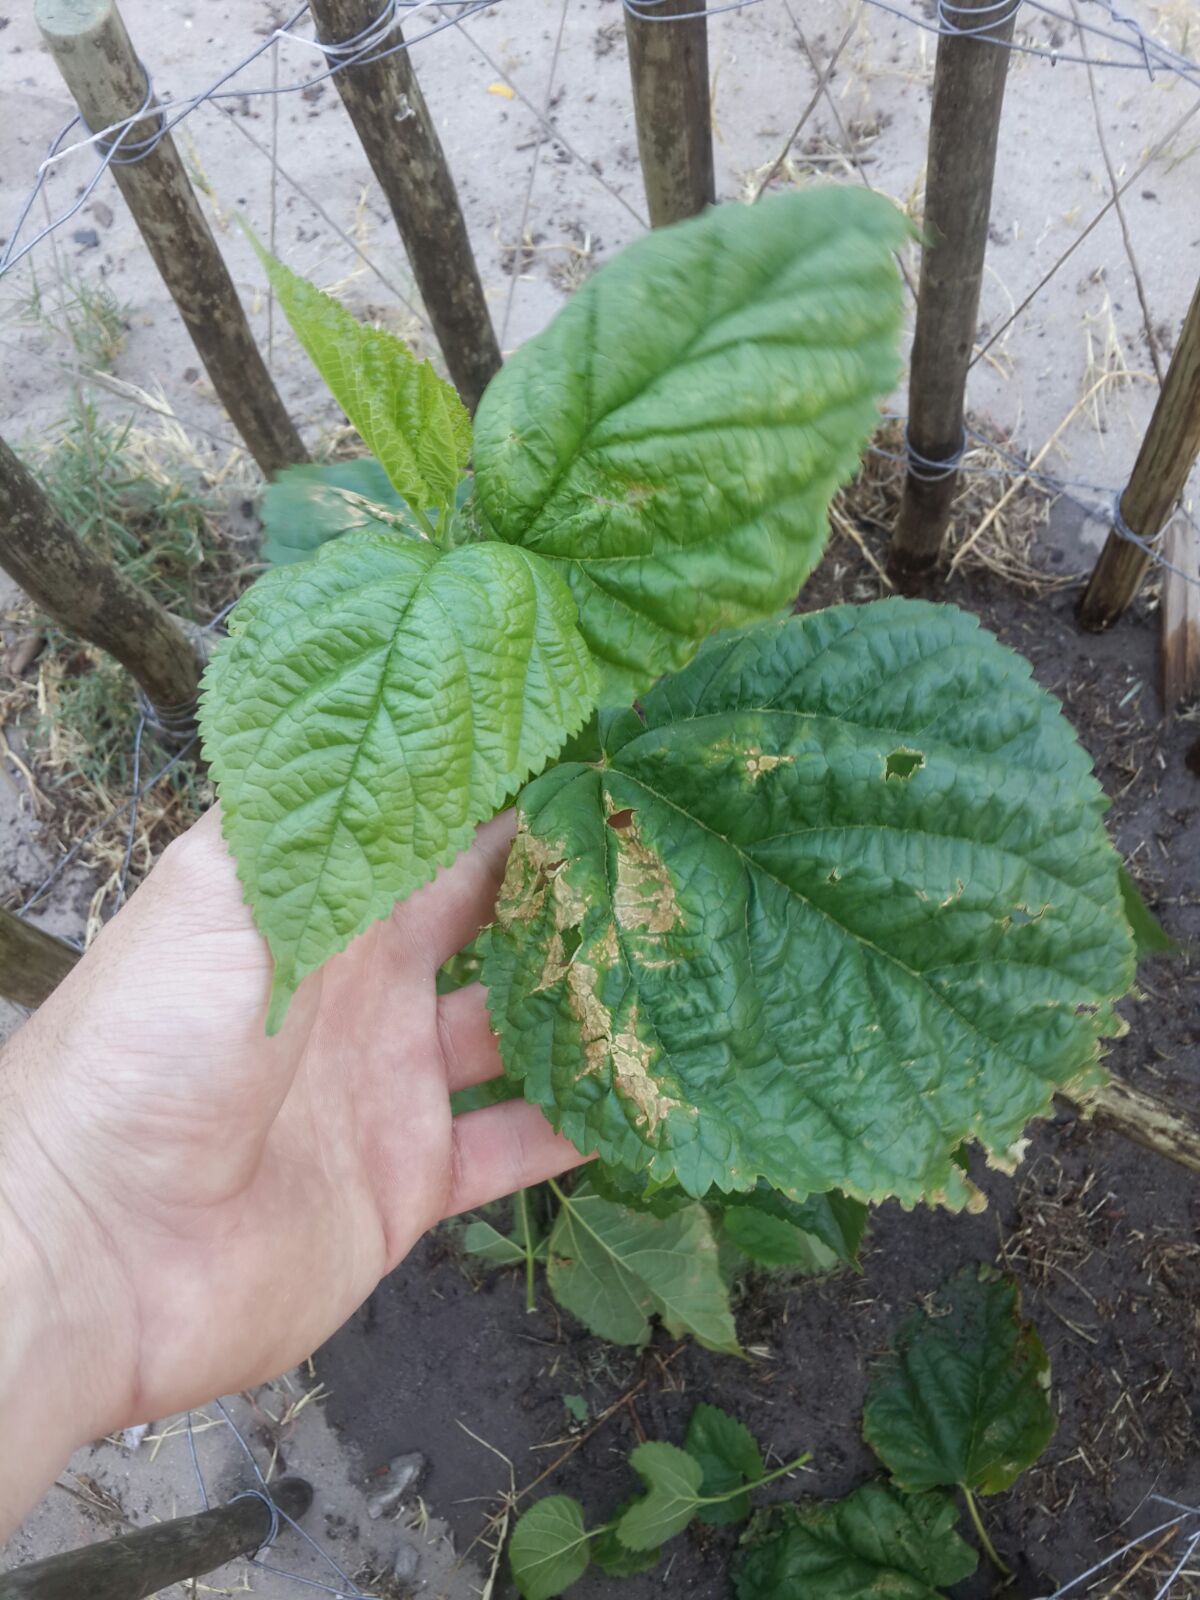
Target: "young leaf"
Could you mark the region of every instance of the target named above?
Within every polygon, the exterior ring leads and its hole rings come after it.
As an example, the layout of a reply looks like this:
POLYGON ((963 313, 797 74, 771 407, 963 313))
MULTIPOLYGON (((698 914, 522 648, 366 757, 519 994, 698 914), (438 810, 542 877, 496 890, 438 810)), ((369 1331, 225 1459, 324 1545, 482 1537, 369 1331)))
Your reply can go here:
POLYGON ((505 1266, 524 1264, 526 1259, 525 1248, 502 1233, 485 1220, 475 1220, 468 1224, 463 1233, 463 1247, 468 1253, 478 1256, 494 1265, 505 1266))
POLYGON ((893 1348, 871 1378, 864 1414, 864 1437, 904 1490, 956 1485, 987 1495, 1005 1489, 1041 1454, 1057 1425, 1049 1397, 1049 1360, 1034 1329, 1020 1320, 1017 1286, 982 1269, 966 1268, 948 1282, 932 1315, 918 1309, 900 1325, 893 1348))
POLYGON ((418 525, 408 514, 404 501, 397 495, 379 462, 369 457, 346 461, 300 464, 283 469, 264 490, 261 507, 264 536, 261 556, 272 566, 308 559, 324 543, 356 529, 381 525, 388 513, 417 538, 422 536, 418 525))
POLYGON ((453 388, 436 374, 428 361, 418 361, 396 336, 360 323, 342 304, 299 277, 250 237, 292 329, 339 404, 400 495, 416 511, 453 506, 457 484, 471 451, 470 418, 453 388))
POLYGON ((1119 870, 1119 878, 1124 910, 1134 938, 1138 961, 1156 955, 1180 953, 1181 946, 1169 934, 1147 904, 1134 880, 1123 863, 1119 870))
POLYGON ((722 1211, 720 1219, 724 1234, 751 1262, 771 1268, 796 1268, 807 1274, 816 1275, 828 1273, 838 1265, 838 1258, 817 1236, 776 1215, 746 1207, 730 1206, 722 1211))
POLYGON ((753 1262, 770 1267, 796 1267, 809 1274, 827 1273, 840 1263, 855 1266, 867 1218, 867 1207, 835 1190, 797 1202, 761 1180, 749 1193, 722 1194, 719 1190, 711 1191, 705 1202, 718 1221, 723 1236, 753 1262))
POLYGON ((645 1170, 633 1172, 597 1161, 588 1166, 588 1181, 592 1188, 603 1198, 637 1211, 643 1211, 658 1217, 667 1217, 692 1204, 694 1200, 673 1182, 662 1184, 656 1183, 645 1170))
MULTIPOLYGON (((610 1578, 623 1578, 635 1576, 656 1566, 661 1558, 661 1547, 655 1547, 645 1550, 629 1550, 620 1542, 614 1525, 596 1534, 590 1545, 591 1560, 610 1578)), ((631 1499, 621 1506, 615 1514, 617 1523, 635 1501, 631 1499)))
POLYGON ((785 619, 714 639, 683 673, 656 685, 636 712, 600 716, 603 762, 559 764, 519 796, 519 829, 493 927, 483 939, 483 977, 508 1072, 580 1150, 705 1196, 710 1187, 751 1190, 760 1176, 795 1200, 836 1187, 857 1199, 966 1201, 971 1189, 951 1154, 970 1138, 1004 1162, 1028 1119, 1047 1112, 1055 1087, 1099 1081, 1099 1040, 1123 1031, 1113 1003, 1133 981, 1132 943, 1117 885, 1117 857, 1101 826, 1104 797, 1058 704, 1031 679, 1029 666, 953 607, 896 599, 785 619))
POLYGON ((606 669, 605 698, 615 703, 645 689, 660 673, 682 666, 710 631, 773 613, 790 600, 820 556, 827 533, 827 506, 837 486, 850 475, 896 376, 902 298, 893 253, 909 235, 908 223, 890 202, 862 189, 829 186, 772 198, 752 207, 725 205, 636 241, 589 279, 543 332, 519 349, 490 383, 476 415, 476 491, 485 523, 495 537, 533 549, 560 566, 579 604, 582 632, 606 669))
POLYGON ((277 1030, 297 983, 468 845, 474 829, 583 722, 594 702, 595 670, 575 626, 573 601, 559 577, 535 556, 501 545, 469 545, 445 554, 429 544, 359 532, 324 546, 312 561, 274 569, 251 590, 230 617, 230 635, 206 671, 201 714, 204 746, 221 798, 223 827, 256 921, 277 963, 268 1027, 277 1030))
POLYGON ((657 1548, 688 1526, 700 1508, 703 1479, 702 1466, 686 1451, 661 1440, 641 1443, 631 1452, 629 1460, 646 1486, 646 1493, 634 1501, 617 1521, 616 1534, 621 1544, 631 1551, 646 1551, 657 1548))
MULTIPOLYGON (((702 1471, 702 1492, 706 1497, 725 1494, 743 1484, 752 1485, 763 1477, 765 1469, 757 1442, 743 1424, 715 1406, 702 1402, 693 1409, 685 1441, 685 1449, 700 1464, 702 1471)), ((750 1515, 749 1494, 740 1494, 720 1503, 701 1507, 697 1513, 698 1520, 714 1526, 743 1520, 750 1515)))
POLYGON ((663 1220, 600 1199, 585 1178, 570 1195, 560 1195, 560 1209, 548 1243, 547 1279, 556 1300, 599 1336, 621 1344, 642 1345, 650 1338, 649 1317, 657 1313, 673 1336, 689 1333, 708 1348, 734 1354, 739 1350, 728 1294, 719 1272, 717 1247, 707 1213, 695 1203, 663 1220))
POLYGON ((975 1571, 977 1555, 955 1532, 957 1509, 951 1497, 935 1493, 912 1498, 887 1485, 867 1484, 841 1501, 771 1509, 758 1515, 748 1529, 733 1574, 737 1600, 782 1600, 793 1595, 808 1600, 940 1600, 939 1587, 955 1584, 975 1571))
POLYGON ((577 1500, 565 1495, 553 1495, 537 1502, 517 1521, 509 1545, 509 1560, 514 1579, 524 1600, 553 1600, 582 1576, 589 1563, 588 1535, 584 1528, 582 1508, 577 1500))

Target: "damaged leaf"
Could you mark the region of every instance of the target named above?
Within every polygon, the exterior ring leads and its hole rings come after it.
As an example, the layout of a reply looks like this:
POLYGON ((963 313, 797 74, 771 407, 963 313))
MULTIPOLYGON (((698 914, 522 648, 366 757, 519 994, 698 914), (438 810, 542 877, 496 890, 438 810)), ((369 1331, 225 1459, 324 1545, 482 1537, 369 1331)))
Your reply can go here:
POLYGON ((598 762, 564 762, 527 787, 519 799, 519 831, 494 926, 484 938, 484 981, 508 1072, 580 1150, 703 1198, 709 1189, 751 1190, 760 1178, 795 1201, 836 1188, 858 1201, 930 1198, 962 1206, 973 1193, 953 1154, 972 1138, 1001 1161, 1059 1086, 1099 1080, 1099 1041, 1122 1030, 1113 1005, 1133 980, 1133 953, 1113 851, 1100 821, 1106 802, 1071 728, 1022 660, 955 608, 897 599, 788 618, 714 639, 685 671, 658 684, 635 711, 602 714, 598 762))

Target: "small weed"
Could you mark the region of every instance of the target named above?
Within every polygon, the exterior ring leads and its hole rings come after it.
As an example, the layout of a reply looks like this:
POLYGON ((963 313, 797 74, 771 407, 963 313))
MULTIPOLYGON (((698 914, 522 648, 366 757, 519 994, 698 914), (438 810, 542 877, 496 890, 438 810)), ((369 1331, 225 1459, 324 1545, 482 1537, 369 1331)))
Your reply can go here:
MULTIPOLYGON (((238 592, 254 569, 248 553, 228 538, 218 515, 229 486, 212 477, 179 429, 150 432, 101 417, 90 405, 74 409, 57 440, 35 464, 45 488, 72 531, 182 619, 204 625, 238 592)), ((143 784, 170 756, 147 729, 135 756, 140 711, 133 682, 115 660, 64 632, 24 601, 6 619, 29 641, 35 661, 0 685, 0 726, 21 727, 25 755, 41 795, 50 802, 49 837, 68 845, 128 799, 136 765, 143 784)), ((135 881, 169 840, 188 826, 208 799, 208 783, 193 755, 180 761, 139 807, 132 867, 135 881)), ((92 862, 114 875, 124 860, 126 818, 122 815, 89 846, 92 862)))
POLYGON ((31 275, 29 290, 16 308, 16 321, 29 325, 42 324, 65 334, 82 366, 105 371, 110 371, 124 343, 131 308, 119 300, 105 281, 90 282, 77 273, 65 271, 62 279, 60 295, 56 304, 48 302, 36 273, 31 275))

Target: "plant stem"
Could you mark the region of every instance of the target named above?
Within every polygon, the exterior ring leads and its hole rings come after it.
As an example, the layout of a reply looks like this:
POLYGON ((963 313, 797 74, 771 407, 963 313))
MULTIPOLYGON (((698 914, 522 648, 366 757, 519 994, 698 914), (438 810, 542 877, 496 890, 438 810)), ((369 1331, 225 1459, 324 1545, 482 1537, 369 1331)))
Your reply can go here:
POLYGON ((962 1484, 961 1487, 969 1514, 980 1542, 988 1558, 999 1573, 1010 1584, 1014 1579, 1015 1575, 998 1554, 984 1527, 974 1495, 968 1485, 962 1484))
POLYGON ((528 1189, 521 1189, 516 1196, 516 1205, 518 1209, 525 1257, 526 1273, 526 1310, 529 1315, 536 1311, 535 1268, 535 1258, 529 1212, 528 1189))

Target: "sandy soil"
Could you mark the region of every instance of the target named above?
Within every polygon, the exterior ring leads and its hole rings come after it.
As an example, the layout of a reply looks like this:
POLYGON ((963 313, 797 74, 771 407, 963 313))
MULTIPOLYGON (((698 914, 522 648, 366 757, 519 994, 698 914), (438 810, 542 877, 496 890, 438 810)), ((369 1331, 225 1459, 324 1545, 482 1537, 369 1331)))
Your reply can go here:
MULTIPOLYGON (((1152 1160, 1071 1123, 1048 1128, 1016 1180, 987 1179, 993 1207, 984 1218, 880 1215, 863 1277, 807 1287, 751 1283, 738 1307, 742 1338, 767 1345, 771 1357, 750 1369, 687 1350, 620 1420, 581 1451, 556 1484, 605 1509, 625 1491, 620 1462, 636 1428, 677 1438, 691 1400, 701 1394, 740 1411, 778 1448, 814 1450, 814 1492, 840 1493, 868 1468, 856 1430, 863 1358, 880 1345, 905 1304, 958 1261, 1007 1254, 1054 1356, 1063 1422, 1045 1468, 995 1507, 997 1542, 1022 1561, 1022 1593, 1037 1594, 1094 1560, 1151 1489, 1200 1502, 1194 1447, 1197 1280, 1194 1189, 1152 1160)), ((470 1594, 487 1566, 452 1573, 446 1538, 466 1549, 508 1471, 458 1421, 511 1456, 522 1483, 547 1460, 535 1447, 565 1432, 561 1393, 584 1393, 594 1414, 653 1367, 599 1346, 547 1305, 526 1319, 513 1281, 481 1278, 439 1234, 316 1359, 330 1399, 287 1414, 315 1380, 307 1374, 235 1412, 265 1467, 274 1449, 319 1486, 309 1525, 351 1575, 378 1573, 410 1530, 365 1516, 373 1475, 395 1453, 419 1448, 433 1463, 422 1497, 434 1517, 418 1577, 428 1594, 470 1594)), ((496 323, 509 350, 542 326, 586 273, 638 232, 643 209, 617 0, 570 0, 553 73, 560 7, 506 0, 424 44, 416 60, 457 180, 496 323), (537 147, 539 124, 506 81, 551 112, 563 138, 537 147)), ((285 399, 311 441, 337 417, 264 294, 260 276, 231 217, 241 207, 292 265, 430 350, 402 250, 332 84, 275 100, 250 94, 199 109, 181 129, 181 148, 210 191, 209 212, 285 399)), ((1047 464, 1062 476, 1115 489, 1127 473, 1153 399, 1152 371, 1135 286, 1116 218, 1110 213, 972 376, 973 410, 1032 456, 1069 416, 1047 464)), ((109 178, 79 214, 0 285, 4 364, 0 432, 20 445, 53 437, 77 380, 107 409, 149 417, 80 374, 53 313, 66 280, 105 281, 129 311, 113 375, 171 410, 216 465, 236 443, 109 178), (49 314, 33 314, 35 285, 49 314)), ((1186 726, 1162 733, 1154 698, 1154 629, 1144 610, 1109 640, 1081 640, 1070 623, 1070 593, 1035 605, 976 584, 952 597, 982 609, 1066 699, 1116 796, 1118 833, 1176 931, 1196 933, 1196 787, 1181 768, 1186 726)), ((1101 206, 1108 190, 1086 70, 1018 56, 1010 75, 982 312, 984 329, 996 329, 1101 206)), ((866 6, 820 104, 790 154, 789 174, 849 177, 848 139, 869 182, 919 211, 933 39, 909 23, 866 6)), ((817 83, 813 65, 827 62, 852 12, 841 2, 770 0, 711 21, 718 184, 722 198, 744 195, 780 152, 817 83)), ((185 1434, 160 1426, 163 1442, 105 1442, 82 1454, 5 1554, 18 1561, 195 1506, 198 1492, 185 1434)), ((163 98, 196 89, 251 50, 285 14, 264 0, 126 0, 122 10, 163 98)), ((1125 206, 1155 328, 1168 351, 1200 269, 1191 124, 1131 188, 1125 206)), ((0 16, 5 115, 0 121, 0 227, 12 220, 47 143, 70 114, 65 92, 24 6, 0 16)), ((1194 973, 1157 979, 1116 1059, 1122 1069, 1200 1096, 1194 973)), ((1122 181, 1190 104, 1187 85, 1116 70, 1096 74, 1103 126, 1122 181)), ((27 813, 21 777, 0 762, 0 874, 6 894, 32 888, 54 853, 27 813)), ((682 1541, 674 1566, 622 1592, 724 1595, 716 1544, 682 1541)), ((218 1496, 249 1482, 238 1443, 222 1424, 198 1439, 206 1480, 218 1496)), ((1064 503, 1042 554, 1074 570, 1104 528, 1064 503)), ((865 592, 862 572, 841 546, 809 591, 821 600, 865 592)), ((78 874, 41 912, 57 932, 81 933, 89 883, 78 874)), ((70 204, 92 169, 87 150, 57 167, 47 191, 53 213, 70 204)), ((1190 0, 1140 10, 1171 44, 1185 46, 1190 0)), ((313 71, 314 53, 293 40, 279 46, 279 83, 313 71)), ((272 1558, 290 1571, 329 1580, 290 1533, 272 1558)), ((314 1592, 256 1568, 251 1587, 268 1598, 314 1592)), ((1062 43, 1063 31, 1027 12, 1021 27, 1030 41, 1062 43)), ((274 81, 268 54, 230 86, 248 91, 274 81)), ((224 1593, 244 1585, 241 1568, 208 1581, 224 1593)), ((19 1018, 0 1002, 0 1035, 19 1018)), ((583 1584, 581 1600, 616 1588, 583 1584)))

